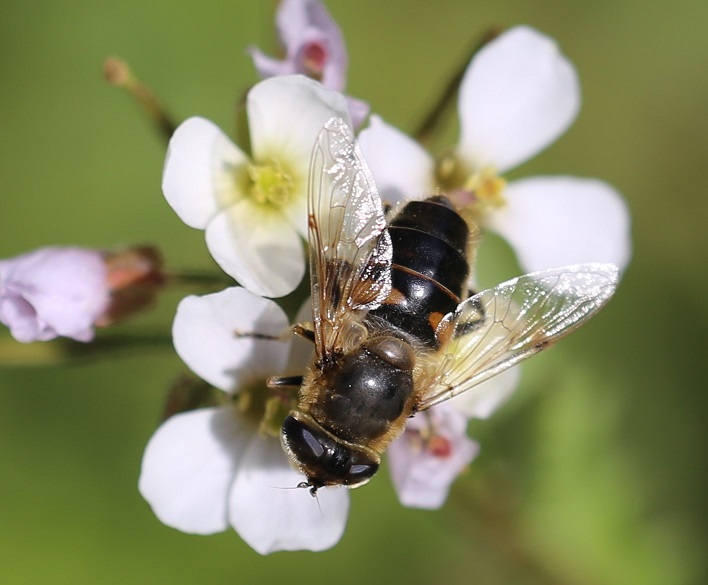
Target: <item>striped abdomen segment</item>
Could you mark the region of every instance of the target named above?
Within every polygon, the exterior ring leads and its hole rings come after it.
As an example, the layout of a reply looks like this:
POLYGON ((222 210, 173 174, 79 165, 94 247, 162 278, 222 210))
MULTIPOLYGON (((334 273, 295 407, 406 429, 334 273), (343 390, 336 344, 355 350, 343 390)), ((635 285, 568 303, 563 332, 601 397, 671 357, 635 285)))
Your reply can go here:
POLYGON ((406 204, 390 223, 389 230, 393 246, 392 292, 384 303, 370 314, 387 322, 404 332, 416 338, 429 347, 437 348, 435 329, 443 315, 455 310, 461 299, 463 288, 469 275, 469 260, 467 256, 469 229, 465 221, 452 207, 445 196, 434 196, 422 201, 414 201, 406 204))

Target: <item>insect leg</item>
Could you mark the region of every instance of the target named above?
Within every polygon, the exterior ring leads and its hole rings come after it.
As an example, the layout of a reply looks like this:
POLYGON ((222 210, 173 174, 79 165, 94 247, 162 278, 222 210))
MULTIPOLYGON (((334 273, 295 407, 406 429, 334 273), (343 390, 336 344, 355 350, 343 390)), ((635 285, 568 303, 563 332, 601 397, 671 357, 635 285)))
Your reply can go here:
POLYGON ((303 381, 303 376, 273 376, 268 378, 266 382, 267 387, 272 389, 283 388, 298 388, 302 385, 303 381))
POLYGON ((311 323, 301 323, 293 326, 291 331, 295 334, 313 343, 315 342, 315 334, 313 326, 311 323))
POLYGON ((233 333, 234 337, 239 338, 249 338, 265 340, 280 341, 287 341, 292 333, 304 338, 314 343, 315 339, 315 335, 313 325, 310 323, 299 323, 285 330, 279 335, 266 334, 253 331, 248 331, 234 330, 233 333))
POLYGON ((282 341, 287 341, 291 334, 291 329, 287 328, 284 332, 279 335, 274 335, 261 333, 253 331, 246 331, 234 330, 233 333, 234 337, 239 338, 250 338, 263 340, 282 341))

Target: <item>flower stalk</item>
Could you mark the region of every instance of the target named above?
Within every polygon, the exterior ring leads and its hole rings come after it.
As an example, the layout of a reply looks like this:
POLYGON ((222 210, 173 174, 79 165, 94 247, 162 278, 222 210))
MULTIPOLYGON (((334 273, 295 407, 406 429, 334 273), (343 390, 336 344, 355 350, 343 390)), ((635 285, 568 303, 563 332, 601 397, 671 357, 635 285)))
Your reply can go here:
POLYGON ((503 30, 501 27, 492 27, 485 32, 480 39, 476 41, 468 55, 450 78, 434 104, 413 133, 414 137, 422 144, 428 144, 434 134, 448 113, 458 93, 459 88, 469 63, 482 48, 501 34, 503 30))
POLYGON ((153 91, 134 74, 126 62, 116 57, 111 57, 105 60, 103 67, 105 80, 111 85, 125 90, 137 103, 146 114, 159 134, 168 142, 177 126, 153 91))

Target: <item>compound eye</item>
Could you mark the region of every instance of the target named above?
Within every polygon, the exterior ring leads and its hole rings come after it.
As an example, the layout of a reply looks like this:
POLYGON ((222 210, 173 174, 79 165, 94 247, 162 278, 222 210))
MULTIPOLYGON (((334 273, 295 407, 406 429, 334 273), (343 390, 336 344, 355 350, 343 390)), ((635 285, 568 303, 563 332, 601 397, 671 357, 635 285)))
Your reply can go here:
POLYGON ((281 435, 283 444, 307 478, 307 484, 316 487, 327 485, 343 485, 354 487, 367 482, 376 472, 380 462, 369 454, 341 443, 315 427, 290 415, 284 421, 281 435))
POLYGON ((316 436, 304 425, 292 416, 287 416, 283 424, 282 431, 284 439, 289 447, 300 462, 307 464, 312 464, 319 461, 325 450, 324 446, 320 442, 316 436))
POLYGON ((380 466, 376 463, 370 463, 366 464, 356 464, 352 465, 344 483, 348 486, 356 486, 368 482, 377 471, 380 466))
POLYGON ((287 416, 283 424, 282 432, 283 441, 300 464, 305 466, 308 476, 323 476, 342 479, 348 474, 351 463, 351 452, 347 447, 339 444, 324 434, 291 416, 287 416))

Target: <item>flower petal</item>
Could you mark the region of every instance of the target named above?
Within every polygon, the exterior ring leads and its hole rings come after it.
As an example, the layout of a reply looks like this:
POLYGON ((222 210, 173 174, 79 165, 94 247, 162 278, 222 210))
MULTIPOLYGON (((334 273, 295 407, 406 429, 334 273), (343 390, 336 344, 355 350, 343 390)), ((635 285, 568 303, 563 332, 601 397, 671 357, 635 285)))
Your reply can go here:
POLYGON ((461 134, 458 150, 460 157, 476 171, 493 164, 499 172, 504 172, 535 155, 559 137, 575 119, 580 105, 579 83, 573 66, 561 53, 552 39, 526 26, 519 26, 509 30, 482 48, 472 60, 461 83, 458 106, 461 134))
POLYGON ((443 505, 448 495, 451 484, 470 463, 480 450, 478 444, 467 437, 466 432, 467 421, 465 417, 447 404, 441 404, 424 413, 411 419, 405 432, 390 447, 388 452, 390 469, 395 489, 402 504, 409 507, 427 509, 438 509, 443 505), (425 437, 421 436, 421 428, 428 427, 425 437))
POLYGON ((267 210, 248 199, 244 199, 217 215, 207 226, 206 235, 207 246, 214 259, 222 269, 238 281, 242 286, 259 295, 273 297, 283 296, 294 290, 303 278, 305 271, 303 246, 300 238, 295 230, 281 213, 271 210, 267 210))
POLYGON ((109 296, 106 266, 101 252, 91 249, 47 247, 13 258, 0 261, 0 322, 9 327, 13 336, 20 342, 44 341, 60 336, 72 338, 79 341, 90 341, 94 337, 93 326, 108 308, 109 296))
POLYGON ((631 254, 630 219, 627 207, 619 193, 607 183, 594 179, 558 176, 554 177, 533 177, 510 183, 505 192, 506 206, 486 216, 484 226, 498 233, 507 240, 514 249, 524 270, 530 272, 577 263, 590 262, 612 263, 623 269, 628 264, 631 254))
POLYGON ((355 131, 359 129, 366 119, 370 112, 370 105, 364 101, 347 95, 346 98, 352 126, 355 131))
POLYGON ((290 60, 280 60, 269 57, 255 47, 250 47, 248 50, 253 60, 254 66, 259 76, 264 79, 275 76, 289 75, 297 73, 294 62, 290 60))
POLYGON ((250 439, 251 428, 239 424, 232 407, 202 409, 175 415, 162 424, 149 441, 144 454, 139 482, 139 490, 160 520, 167 525, 188 533, 209 534, 225 530, 228 526, 228 496, 235 471, 245 447, 250 439))
POLYGON ((305 30, 312 24, 312 20, 308 14, 310 5, 319 4, 316 0, 284 0, 279 4, 276 18, 276 22, 279 38, 283 45, 289 55, 299 48, 305 30))
POLYGON ((316 551, 328 549, 338 542, 345 528, 349 505, 348 491, 344 488, 322 488, 317 493, 317 502, 312 498, 307 489, 293 489, 304 479, 289 464, 285 453, 277 440, 257 437, 252 441, 237 474, 230 497, 230 521, 244 540, 261 555, 280 550, 297 550, 306 549, 316 551))
POLYGON ((294 62, 296 72, 303 73, 314 69, 313 73, 320 69, 321 80, 324 86, 337 91, 343 91, 345 83, 348 58, 341 30, 323 5, 319 0, 284 0, 278 9, 277 22, 279 35, 286 48, 288 60, 294 62), (312 59, 312 44, 319 48, 321 62, 319 67, 308 66, 308 60, 312 59))
POLYGON ((293 195, 288 203, 281 208, 281 212, 298 234, 304 238, 308 237, 307 204, 307 187, 306 183, 301 183, 297 188, 297 192, 293 195))
POLYGON ((519 384, 521 373, 521 366, 514 366, 450 400, 448 404, 468 418, 474 418, 485 419, 492 415, 511 395, 519 384))
POLYGON ((350 123, 346 100, 341 94, 324 88, 321 84, 300 75, 268 78, 254 86, 248 94, 247 105, 253 158, 259 162, 268 162, 274 159, 289 167, 294 181, 305 198, 309 164, 316 138, 328 120, 334 116, 341 118, 350 123))
POLYGON ((213 385, 225 391, 232 391, 255 380, 264 380, 266 376, 282 371, 285 366, 290 347, 290 342, 250 336, 236 336, 237 332, 279 336, 288 328, 287 317, 280 307, 272 301, 260 297, 240 287, 233 287, 220 292, 200 297, 190 296, 183 299, 178 306, 172 330, 174 343, 177 353, 193 372, 213 385))
POLYGON ((211 218, 224 206, 233 201, 233 180, 235 167, 245 164, 248 159, 217 126, 204 118, 194 117, 182 123, 175 132, 170 141, 163 173, 162 186, 164 195, 170 205, 180 218, 188 225, 195 228, 204 229, 211 218))
POLYGON ((383 121, 379 116, 371 115, 369 126, 360 132, 358 139, 360 147, 374 178, 382 198, 390 203, 394 203, 434 193, 434 160, 419 144, 399 130, 383 121))

